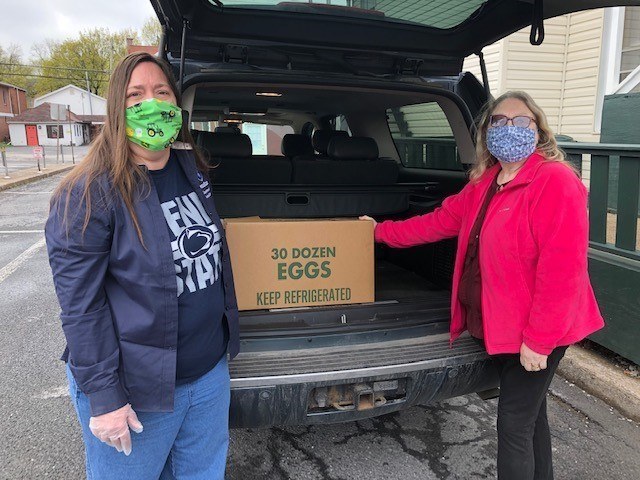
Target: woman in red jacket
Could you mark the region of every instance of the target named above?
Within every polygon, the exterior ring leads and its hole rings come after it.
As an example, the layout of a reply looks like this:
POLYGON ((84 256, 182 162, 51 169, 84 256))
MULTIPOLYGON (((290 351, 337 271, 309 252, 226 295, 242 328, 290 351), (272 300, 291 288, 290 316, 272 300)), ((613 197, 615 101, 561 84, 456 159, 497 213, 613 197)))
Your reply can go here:
POLYGON ((500 480, 553 479, 550 435, 546 411, 546 393, 554 373, 568 346, 604 326, 589 280, 587 270, 588 226, 586 189, 558 147, 543 112, 527 93, 507 92, 489 104, 479 124, 476 147, 477 162, 470 173, 471 180, 461 192, 446 199, 435 212, 401 221, 385 221, 375 225, 375 240, 399 249, 458 236, 458 241, 452 288, 451 342, 466 330, 484 344, 487 351, 494 358, 500 377, 500 398, 498 408, 498 476, 500 480))

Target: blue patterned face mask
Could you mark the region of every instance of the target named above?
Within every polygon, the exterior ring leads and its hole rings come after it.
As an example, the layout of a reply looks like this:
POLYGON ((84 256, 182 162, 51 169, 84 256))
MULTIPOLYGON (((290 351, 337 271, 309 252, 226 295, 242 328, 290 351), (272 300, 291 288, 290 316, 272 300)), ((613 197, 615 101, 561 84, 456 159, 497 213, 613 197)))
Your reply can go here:
POLYGON ((497 159, 502 162, 511 163, 519 161, 529 157, 535 150, 536 146, 535 135, 535 131, 529 128, 525 128, 506 125, 504 126, 494 127, 487 129, 487 147, 490 153, 497 159))

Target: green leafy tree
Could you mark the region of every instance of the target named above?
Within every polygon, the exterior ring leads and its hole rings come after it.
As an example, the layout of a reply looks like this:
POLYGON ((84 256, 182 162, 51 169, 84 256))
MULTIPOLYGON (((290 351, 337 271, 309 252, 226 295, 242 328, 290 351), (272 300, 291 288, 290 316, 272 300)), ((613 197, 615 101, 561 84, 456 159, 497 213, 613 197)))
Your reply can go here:
POLYGON ((0 81, 14 85, 23 88, 28 92, 33 89, 35 79, 29 75, 33 73, 33 68, 25 65, 23 61, 21 49, 18 44, 12 44, 5 48, 0 44, 0 81))
POLYGON ((59 43, 55 41, 50 39, 46 39, 42 42, 36 43, 32 46, 31 50, 32 56, 34 59, 34 64, 38 65, 51 57, 54 47, 59 43))
POLYGON ((57 89, 70 84, 86 89, 88 80, 88 87, 92 93, 103 96, 106 94, 109 73, 115 64, 126 55, 126 38, 132 38, 137 39, 137 34, 134 30, 128 29, 113 33, 103 28, 95 28, 81 33, 77 39, 70 39, 60 42, 49 41, 34 48, 36 55, 39 59, 41 77, 37 81, 35 86, 36 94, 40 95, 57 89))
POLYGON ((143 25, 141 29, 140 36, 140 41, 145 45, 151 45, 155 46, 159 45, 160 39, 162 32, 161 26, 157 18, 152 16, 147 19, 143 25))

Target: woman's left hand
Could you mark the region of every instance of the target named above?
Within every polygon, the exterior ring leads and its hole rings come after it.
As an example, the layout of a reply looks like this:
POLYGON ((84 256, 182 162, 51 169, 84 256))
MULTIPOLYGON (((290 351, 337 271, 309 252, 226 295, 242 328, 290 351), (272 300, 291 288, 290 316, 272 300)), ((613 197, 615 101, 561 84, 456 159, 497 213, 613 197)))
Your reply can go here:
POLYGON ((530 349, 526 344, 522 343, 520 350, 520 362, 524 368, 528 371, 538 371, 543 370, 547 368, 547 355, 543 355, 536 352, 530 349))

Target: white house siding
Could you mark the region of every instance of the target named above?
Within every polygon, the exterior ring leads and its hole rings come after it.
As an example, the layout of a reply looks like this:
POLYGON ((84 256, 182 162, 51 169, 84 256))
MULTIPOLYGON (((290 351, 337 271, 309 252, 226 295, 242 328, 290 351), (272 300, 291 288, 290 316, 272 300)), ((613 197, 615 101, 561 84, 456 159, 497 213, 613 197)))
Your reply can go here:
POLYGON ((553 131, 558 132, 563 85, 566 44, 567 40, 568 22, 567 18, 563 16, 545 21, 545 36, 543 44, 539 46, 531 45, 529 39, 530 27, 521 30, 508 37, 505 51, 506 65, 504 76, 503 91, 512 90, 523 90, 530 94, 545 112, 550 126, 553 131))
POLYGON ((106 99, 91 93, 91 100, 89 100, 90 93, 72 85, 67 86, 34 99, 34 108, 45 102, 54 103, 64 105, 69 105, 70 111, 77 115, 106 115, 106 99))
POLYGON ((452 133, 451 128, 445 115, 438 103, 433 102, 401 107, 403 117, 413 137, 452 137, 452 133))
MULTIPOLYGON (((70 145, 72 130, 73 132, 73 142, 75 146, 84 144, 84 139, 82 133, 82 124, 66 124, 62 125, 64 136, 59 142, 62 145, 70 145)), ((37 124, 38 133, 38 137, 40 145, 51 146, 57 145, 57 139, 47 137, 47 126, 52 124, 37 124)))
MULTIPOLYGON (((508 90, 523 90, 529 93, 545 112, 552 130, 558 134, 568 135, 579 141, 598 142, 600 137, 595 128, 596 101, 598 92, 599 70, 604 19, 604 10, 598 9, 565 15, 545 21, 545 39, 541 46, 532 46, 529 41, 530 27, 525 28, 483 49, 485 56, 492 94, 496 96, 508 90)), ((480 78, 479 64, 476 55, 466 58, 464 67, 480 78)), ((583 178, 588 186, 589 180, 589 160, 586 156, 583 163, 583 178)))
MULTIPOLYGON (((66 146, 70 145, 72 130, 73 132, 73 142, 75 146, 84 145, 83 128, 83 124, 77 124, 67 124, 63 125, 64 137, 60 139, 60 144, 66 146)), ((23 122, 19 124, 9 124, 12 145, 19 146, 27 146, 26 130, 26 126, 23 122)), ((47 133, 47 125, 56 125, 54 124, 36 124, 39 144, 45 146, 56 146, 58 141, 54 138, 48 138, 47 133)))
MULTIPOLYGON (((599 79, 599 75, 606 73, 599 71, 604 21, 604 9, 594 10, 570 14, 569 38, 567 50, 566 75, 560 128, 560 132, 569 135, 578 141, 593 142, 599 142, 600 136, 596 131, 595 121, 599 79)), ((583 156, 583 179, 586 185, 590 185, 590 156, 583 156)))
MULTIPOLYGON (((504 39, 493 44, 486 46, 483 50, 483 54, 491 91, 495 94, 496 92, 500 92, 502 88, 502 53, 504 49, 504 44, 508 40, 504 39)), ((463 70, 470 71, 482 82, 482 75, 477 55, 473 55, 465 58, 463 70)))
POLYGON ((9 128, 10 136, 12 143, 12 145, 19 146, 23 146, 27 145, 26 134, 26 129, 24 124, 9 124, 9 128))
POLYGON ((560 133, 567 134, 580 141, 599 142, 599 134, 595 133, 595 112, 598 89, 599 74, 599 70, 604 19, 604 9, 569 14, 570 23, 566 65, 566 75, 560 129, 560 133))
MULTIPOLYGON (((541 46, 532 46, 529 41, 530 27, 525 28, 483 49, 492 95, 498 96, 508 90, 523 90, 529 93, 543 109, 547 115, 551 127, 554 131, 558 131, 562 93, 566 46, 568 30, 568 20, 566 15, 545 21, 545 39, 541 46)), ((470 56, 465 61, 465 67, 479 77, 480 71, 477 56, 470 56)))
MULTIPOLYGON (((529 93, 545 111, 552 129, 559 134, 569 135, 581 141, 598 141, 599 137, 594 131, 595 102, 597 91, 600 48, 603 24, 603 10, 599 9, 562 16, 545 21, 545 39, 541 46, 532 46, 529 41, 530 26, 525 28, 484 49, 491 90, 494 97, 508 90, 523 90, 529 93)), ((464 67, 480 78, 480 71, 476 55, 466 58, 464 67)))
MULTIPOLYGON (((406 124, 409 136, 405 138, 430 138, 439 137, 452 138, 453 135, 450 124, 444 112, 437 102, 431 102, 404 106, 399 109, 402 115, 402 119, 406 124)), ((387 114, 389 127, 394 138, 400 138, 403 134, 400 130, 393 114, 389 110, 387 114)))

